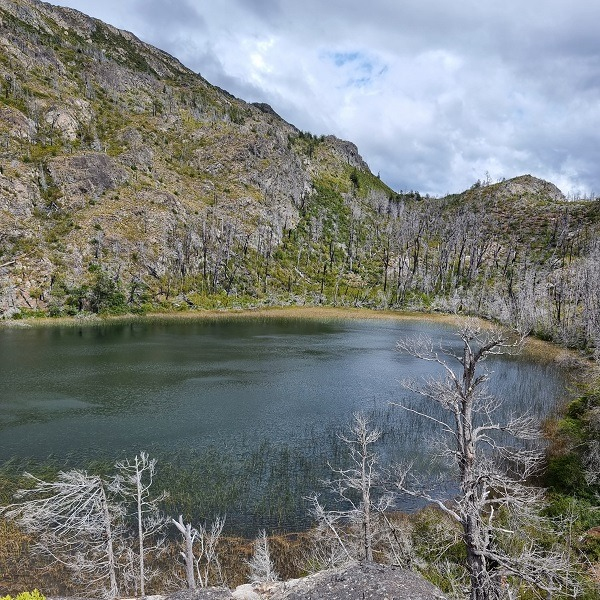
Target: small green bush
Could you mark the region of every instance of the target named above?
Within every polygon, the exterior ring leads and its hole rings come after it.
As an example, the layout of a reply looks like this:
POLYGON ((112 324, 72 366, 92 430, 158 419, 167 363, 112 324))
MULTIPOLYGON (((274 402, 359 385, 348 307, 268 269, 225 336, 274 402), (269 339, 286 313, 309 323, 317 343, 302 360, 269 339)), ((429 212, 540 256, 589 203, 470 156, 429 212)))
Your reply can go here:
POLYGON ((589 488, 586 483, 584 471, 581 459, 578 455, 573 453, 552 457, 549 459, 545 474, 544 481, 545 486, 556 492, 569 495, 578 496, 584 496, 589 495, 589 488))
POLYGON ((566 416, 572 419, 581 419, 584 415, 587 408, 587 398, 583 397, 579 397, 570 402, 567 408, 566 412, 566 416))
MULTIPOLYGON (((35 588, 32 592, 26 591, 19 593, 14 600, 41 600, 45 600, 45 596, 36 589, 35 588)), ((7 596, 0 597, 0 600, 13 600, 13 598, 9 595, 5 595, 7 596)))

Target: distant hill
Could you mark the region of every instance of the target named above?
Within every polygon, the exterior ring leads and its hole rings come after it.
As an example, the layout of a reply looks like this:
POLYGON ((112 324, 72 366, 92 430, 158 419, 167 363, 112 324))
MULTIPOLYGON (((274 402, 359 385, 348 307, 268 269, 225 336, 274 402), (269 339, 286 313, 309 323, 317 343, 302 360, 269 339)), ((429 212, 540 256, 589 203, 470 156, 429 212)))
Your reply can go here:
POLYGON ((581 321, 587 290, 574 295, 559 290, 595 256, 599 214, 598 202, 567 202, 556 186, 527 175, 491 185, 478 184, 461 194, 440 198, 423 197, 417 192, 397 193, 371 173, 355 145, 331 136, 315 137, 286 122, 267 104, 249 104, 216 87, 172 57, 127 33, 74 10, 30 0, 0 0, 0 313, 7 317, 43 312, 58 315, 90 312, 117 312, 280 304, 329 304, 474 312, 509 322, 522 322, 542 333, 589 345, 597 330, 581 321))

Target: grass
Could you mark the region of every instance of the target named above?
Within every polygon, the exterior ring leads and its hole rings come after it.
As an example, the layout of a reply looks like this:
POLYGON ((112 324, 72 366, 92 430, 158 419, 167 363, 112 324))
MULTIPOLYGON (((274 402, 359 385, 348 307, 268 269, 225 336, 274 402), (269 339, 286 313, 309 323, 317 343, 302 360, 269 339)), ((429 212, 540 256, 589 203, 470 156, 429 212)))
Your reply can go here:
POLYGON ((69 575, 65 567, 59 564, 52 564, 46 559, 35 555, 32 551, 33 540, 13 525, 0 518, 0 594, 11 594, 15 595, 34 586, 43 590, 45 594, 64 595, 73 595, 76 588, 70 581, 69 575))
MULTIPOLYGON (((453 325, 458 324, 463 316, 445 313, 389 310, 375 310, 368 308, 324 306, 280 306, 232 309, 192 310, 161 312, 148 311, 142 314, 102 315, 83 313, 79 316, 43 317, 36 316, 32 318, 19 319, 17 323, 13 321, 0 321, 0 328, 17 326, 48 327, 68 327, 97 326, 111 323, 134 322, 149 322, 166 323, 176 321, 199 321, 234 320, 251 318, 262 319, 364 320, 426 321, 453 325)), ((567 363, 575 370, 586 369, 592 365, 577 352, 563 348, 551 342, 529 336, 523 352, 529 357, 541 360, 552 360, 563 364, 567 363)), ((484 328, 494 327, 494 323, 478 318, 479 324, 484 328)))
MULTIPOLYGON (((9 524, 0 520, 0 594, 16 595, 34 586, 43 591, 46 596, 72 596, 81 595, 85 590, 71 582, 70 574, 65 567, 57 564, 51 564, 31 551, 31 539, 9 524)), ((249 571, 246 561, 251 558, 253 551, 253 539, 234 536, 222 536, 217 549, 222 568, 223 582, 213 576, 209 582, 213 585, 226 585, 231 588, 247 583, 249 571)), ((310 534, 306 533, 278 534, 269 537, 269 545, 276 569, 282 578, 289 579, 305 575, 305 556, 310 543, 310 534)), ((172 538, 168 542, 165 554, 157 561, 153 560, 149 566, 159 568, 162 575, 146 587, 153 594, 176 590, 184 587, 185 575, 180 557, 181 545, 177 538, 172 538)))
MULTIPOLYGON (((451 324, 457 321, 457 316, 439 313, 427 313, 386 310, 377 311, 365 308, 348 308, 325 306, 276 306, 270 307, 212 310, 189 310, 178 312, 148 312, 142 315, 130 314, 113 316, 111 315, 103 316, 87 313, 74 317, 48 317, 19 320, 19 326, 30 326, 34 327, 47 326, 51 327, 58 326, 77 327, 102 325, 113 322, 128 322, 132 321, 165 322, 187 320, 195 321, 230 320, 253 318, 262 319, 304 319, 325 320, 330 319, 345 320, 421 320, 451 324)), ((0 328, 14 326, 12 321, 0 321, 0 328)), ((538 342, 550 346, 550 343, 538 342)))

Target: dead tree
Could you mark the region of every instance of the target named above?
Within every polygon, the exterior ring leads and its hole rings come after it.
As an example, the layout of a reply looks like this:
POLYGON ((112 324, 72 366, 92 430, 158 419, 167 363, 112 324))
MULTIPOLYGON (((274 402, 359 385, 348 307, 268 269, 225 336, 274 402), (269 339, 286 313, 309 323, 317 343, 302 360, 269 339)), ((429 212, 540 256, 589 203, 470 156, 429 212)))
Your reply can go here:
POLYGON ((217 552, 217 548, 225 523, 225 517, 217 517, 210 526, 202 525, 197 529, 190 524, 185 524, 181 515, 178 520, 172 519, 172 524, 178 529, 182 536, 184 544, 184 549, 180 554, 184 561, 186 573, 187 586, 191 589, 196 589, 198 583, 202 587, 207 587, 211 579, 215 578, 222 582, 221 566, 217 552))
POLYGON ((182 534, 184 545, 184 549, 180 554, 184 561, 186 574, 186 581, 189 589, 196 589, 196 584, 194 564, 195 564, 193 546, 197 532, 192 527, 190 523, 184 523, 182 515, 180 515, 178 520, 172 519, 172 522, 180 532, 182 534))
POLYGON ((466 566, 470 580, 470 600, 489 600, 510 596, 511 584, 524 584, 550 594, 569 584, 567 559, 562 551, 545 551, 538 547, 528 532, 542 529, 546 525, 540 514, 544 492, 527 484, 540 465, 541 453, 527 445, 526 440, 535 440, 541 437, 532 419, 528 415, 509 418, 501 424, 497 415, 502 403, 488 394, 485 385, 489 375, 482 364, 490 356, 515 350, 522 344, 522 337, 510 343, 502 332, 482 330, 474 321, 466 321, 458 332, 462 345, 460 353, 443 346, 436 348, 430 338, 420 337, 399 341, 399 349, 423 360, 437 364, 446 373, 443 380, 431 379, 422 385, 407 380, 403 385, 439 408, 420 411, 402 404, 405 409, 434 422, 443 434, 441 454, 449 460, 459 484, 458 496, 452 501, 438 497, 432 490, 416 479, 409 468, 399 469, 397 487, 401 492, 423 498, 434 503, 461 526, 467 557, 466 566))
POLYGON ((349 450, 351 464, 348 469, 332 469, 336 477, 330 483, 330 487, 342 507, 338 510, 327 510, 314 495, 311 499, 312 513, 321 531, 326 532, 338 543, 342 553, 341 560, 353 559, 373 561, 374 544, 379 525, 377 522, 391 503, 391 496, 384 494, 376 494, 376 489, 381 483, 381 470, 378 464, 378 456, 372 447, 381 437, 381 431, 370 427, 369 421, 364 415, 356 413, 349 434, 339 436, 349 450))
POLYGON ((184 545, 184 549, 180 554, 184 561, 186 574, 186 581, 189 589, 196 589, 194 547, 194 542, 197 535, 197 532, 190 523, 183 523, 183 515, 180 515, 178 520, 172 519, 172 523, 180 532, 183 538, 184 545))
POLYGON ((27 478, 34 486, 30 489, 20 490, 16 497, 24 502, 6 507, 3 511, 6 517, 13 520, 28 533, 35 537, 37 550, 69 568, 77 578, 85 582, 91 590, 100 591, 109 599, 119 598, 116 559, 117 527, 122 515, 118 504, 110 503, 107 498, 107 486, 102 478, 77 470, 59 473, 56 481, 47 482, 26 473, 27 478))
POLYGON ((164 545, 164 539, 161 535, 166 525, 166 519, 160 514, 159 503, 168 495, 164 492, 154 496, 151 491, 156 470, 156 459, 150 459, 146 452, 142 452, 133 459, 116 462, 115 466, 118 472, 113 483, 113 488, 127 501, 133 500, 134 506, 133 515, 136 525, 137 533, 138 551, 135 561, 137 565, 137 574, 132 578, 139 586, 139 592, 142 597, 146 596, 145 583, 151 578, 146 565, 146 556, 152 552, 157 553, 164 545))
POLYGON ((251 584, 268 583, 279 581, 279 576, 274 567, 271 557, 267 535, 264 529, 259 532, 258 536, 254 542, 254 552, 252 558, 247 563, 250 569, 249 579, 251 584))

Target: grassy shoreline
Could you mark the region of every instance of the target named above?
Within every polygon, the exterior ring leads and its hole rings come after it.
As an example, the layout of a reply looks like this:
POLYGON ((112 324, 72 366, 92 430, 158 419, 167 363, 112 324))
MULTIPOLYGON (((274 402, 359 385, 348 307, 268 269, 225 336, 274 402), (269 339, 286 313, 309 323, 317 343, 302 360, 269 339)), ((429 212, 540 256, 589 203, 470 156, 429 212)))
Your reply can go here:
POLYGON ((364 308, 321 306, 274 306, 268 307, 233 309, 197 309, 173 312, 150 312, 142 314, 127 313, 120 315, 101 315, 86 313, 80 316, 50 317, 27 317, 23 319, 0 321, 0 327, 94 325, 114 322, 149 321, 212 320, 254 318, 327 319, 349 320, 355 319, 424 320, 443 322, 451 322, 457 316, 443 313, 431 313, 385 310, 380 311, 364 308))
MULTIPOLYGON (((411 311, 377 310, 366 308, 323 306, 274 306, 268 307, 233 309, 201 309, 172 312, 151 312, 142 314, 100 315, 89 313, 71 317, 27 317, 23 319, 0 321, 0 330, 39 327, 91 327, 122 323, 161 323, 191 321, 209 321, 253 319, 328 320, 361 320, 424 321, 452 325, 459 322, 465 317, 455 314, 411 311)), ((558 344, 529 336, 523 352, 528 356, 542 360, 551 360, 579 369, 590 367, 589 361, 575 350, 568 349, 558 344)), ((492 328, 494 324, 480 317, 472 317, 478 321, 483 328, 492 328)))

